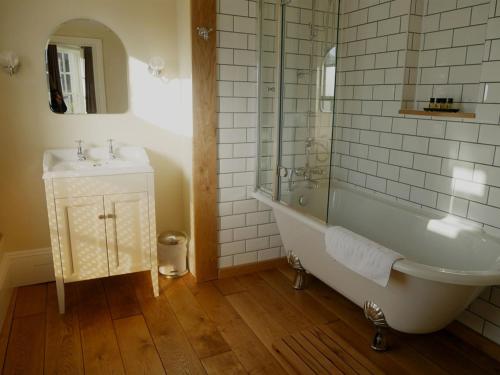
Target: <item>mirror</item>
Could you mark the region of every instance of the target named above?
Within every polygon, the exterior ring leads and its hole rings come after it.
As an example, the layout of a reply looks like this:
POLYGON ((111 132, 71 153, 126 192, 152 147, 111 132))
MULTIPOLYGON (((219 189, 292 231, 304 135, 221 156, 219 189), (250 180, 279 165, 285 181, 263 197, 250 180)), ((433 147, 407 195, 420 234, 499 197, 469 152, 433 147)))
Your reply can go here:
POLYGON ((127 55, 121 41, 115 33, 107 27, 99 22, 87 19, 74 19, 60 25, 54 33, 50 36, 45 53, 45 66, 46 70, 49 108, 55 113, 62 114, 93 114, 122 113, 127 111, 128 105, 128 86, 127 55))

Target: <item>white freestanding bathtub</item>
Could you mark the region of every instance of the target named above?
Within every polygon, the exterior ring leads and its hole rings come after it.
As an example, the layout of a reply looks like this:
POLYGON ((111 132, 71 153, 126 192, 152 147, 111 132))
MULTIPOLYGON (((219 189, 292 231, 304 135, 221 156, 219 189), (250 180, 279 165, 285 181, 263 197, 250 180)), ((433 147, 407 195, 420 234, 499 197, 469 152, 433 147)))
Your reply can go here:
POLYGON ((375 302, 382 310, 389 327, 407 333, 429 333, 443 328, 456 318, 480 293, 487 286, 500 284, 500 242, 479 228, 468 226, 452 218, 423 212, 403 205, 343 187, 333 189, 333 205, 330 214, 331 225, 340 225, 396 251, 407 258, 394 263, 388 285, 384 288, 344 267, 327 254, 324 241, 326 225, 291 208, 272 200, 260 192, 254 193, 257 199, 272 207, 286 250, 295 253, 306 270, 361 307, 367 301, 375 302))

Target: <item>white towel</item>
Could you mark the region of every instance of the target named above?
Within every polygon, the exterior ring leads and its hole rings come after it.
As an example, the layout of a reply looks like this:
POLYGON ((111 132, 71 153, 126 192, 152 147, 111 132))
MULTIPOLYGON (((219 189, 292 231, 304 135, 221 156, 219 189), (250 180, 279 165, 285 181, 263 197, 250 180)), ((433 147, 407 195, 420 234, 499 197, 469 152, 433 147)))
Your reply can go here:
POLYGON ((340 263, 346 267, 366 278, 386 288, 389 279, 391 270, 395 261, 405 258, 400 254, 349 230, 339 226, 335 226, 327 229, 325 237, 325 241, 327 253, 340 263))

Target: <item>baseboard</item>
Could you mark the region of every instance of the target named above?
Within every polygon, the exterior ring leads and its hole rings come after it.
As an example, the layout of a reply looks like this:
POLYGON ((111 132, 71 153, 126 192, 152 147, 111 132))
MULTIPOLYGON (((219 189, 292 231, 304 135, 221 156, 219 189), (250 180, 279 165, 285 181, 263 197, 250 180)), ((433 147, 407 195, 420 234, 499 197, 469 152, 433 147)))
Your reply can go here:
POLYGON ((466 342, 499 362, 500 356, 500 345, 499 345, 485 337, 468 327, 457 321, 455 321, 446 327, 446 330, 458 338, 465 342, 466 342))
POLYGON ((278 258, 261 262, 223 268, 219 269, 218 275, 220 279, 232 277, 239 276, 246 274, 257 272, 280 267, 287 264, 287 258, 278 258))
POLYGON ((6 258, 5 254, 0 253, 0 327, 2 327, 11 301, 13 288, 12 287, 9 280, 9 270, 7 256, 6 258))

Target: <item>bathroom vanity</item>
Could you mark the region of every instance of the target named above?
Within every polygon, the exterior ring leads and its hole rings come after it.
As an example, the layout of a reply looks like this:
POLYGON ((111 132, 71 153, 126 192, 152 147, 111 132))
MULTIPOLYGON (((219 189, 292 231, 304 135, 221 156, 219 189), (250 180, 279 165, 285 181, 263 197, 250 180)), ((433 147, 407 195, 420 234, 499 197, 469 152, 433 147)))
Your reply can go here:
POLYGON ((154 189, 154 172, 149 162, 148 156, 143 148, 127 146, 119 148, 112 154, 106 148, 93 148, 86 151, 84 156, 72 149, 47 150, 44 155, 43 168, 53 258, 59 306, 59 311, 63 314, 65 309, 64 294, 64 284, 79 281, 129 273, 150 270, 154 295, 159 295, 158 279, 154 189))

